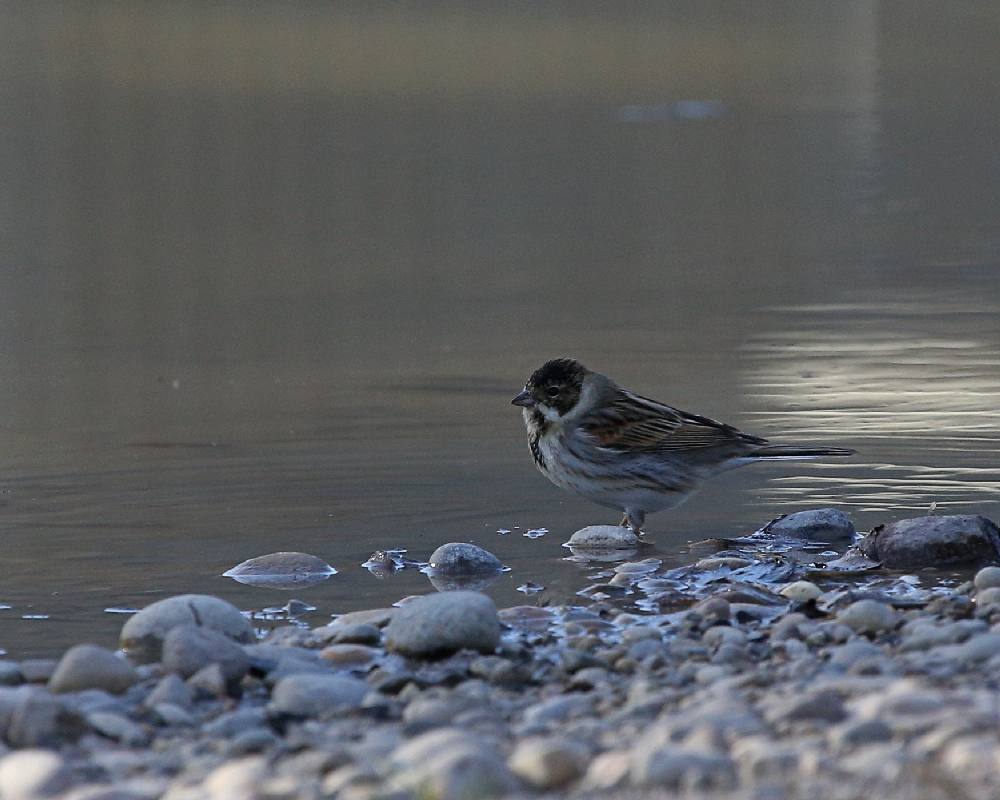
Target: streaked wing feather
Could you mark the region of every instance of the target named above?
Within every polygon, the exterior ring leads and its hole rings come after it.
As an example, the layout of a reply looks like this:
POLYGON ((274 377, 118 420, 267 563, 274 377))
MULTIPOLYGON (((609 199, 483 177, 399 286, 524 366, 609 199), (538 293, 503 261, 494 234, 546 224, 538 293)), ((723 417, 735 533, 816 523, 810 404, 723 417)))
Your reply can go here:
POLYGON ((646 398, 622 392, 609 408, 594 413, 581 427, 594 438, 599 446, 619 450, 670 451, 709 448, 738 444, 763 444, 766 440, 745 434, 730 426, 705 417, 685 413, 646 398))

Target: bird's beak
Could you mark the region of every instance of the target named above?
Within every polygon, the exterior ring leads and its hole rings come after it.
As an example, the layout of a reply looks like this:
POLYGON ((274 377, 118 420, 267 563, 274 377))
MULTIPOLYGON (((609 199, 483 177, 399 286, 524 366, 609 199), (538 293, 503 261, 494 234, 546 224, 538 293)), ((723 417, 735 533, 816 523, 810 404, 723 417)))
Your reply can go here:
POLYGON ((511 400, 511 404, 522 407, 531 407, 535 405, 535 402, 526 389, 525 389, 511 400))

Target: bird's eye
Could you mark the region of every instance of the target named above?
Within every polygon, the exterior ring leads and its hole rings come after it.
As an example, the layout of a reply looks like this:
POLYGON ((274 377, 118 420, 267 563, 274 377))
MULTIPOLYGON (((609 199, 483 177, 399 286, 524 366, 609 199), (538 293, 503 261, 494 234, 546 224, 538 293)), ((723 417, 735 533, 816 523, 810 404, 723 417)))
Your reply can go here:
POLYGON ((560 393, 560 388, 552 386, 546 389, 546 396, 553 398, 557 397, 560 393))

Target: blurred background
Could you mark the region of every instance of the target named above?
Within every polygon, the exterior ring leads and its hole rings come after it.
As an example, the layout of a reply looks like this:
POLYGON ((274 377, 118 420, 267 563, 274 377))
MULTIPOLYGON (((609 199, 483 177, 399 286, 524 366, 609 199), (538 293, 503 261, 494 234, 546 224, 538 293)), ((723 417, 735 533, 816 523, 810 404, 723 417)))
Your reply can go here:
POLYGON ((341 573, 293 596, 318 607, 312 621, 431 590, 425 576, 410 569, 380 582, 359 565, 375 550, 400 547, 421 561, 445 541, 475 541, 512 567, 489 591, 501 605, 538 602, 515 591, 530 579, 554 601, 573 599, 588 574, 559 544, 583 524, 618 522, 617 514, 561 492, 533 470, 513 396, 546 358, 573 355, 639 393, 784 441, 856 447, 851 461, 750 467, 721 477, 681 508, 649 518, 650 554, 669 560, 690 540, 750 533, 778 514, 831 504, 850 514, 858 529, 920 513, 982 513, 997 520, 1000 333, 1000 5, 984 1, 885 0, 721 2, 254 2, 31 2, 0 5, 0 520, 2 539, 0 646, 15 656, 52 655, 81 640, 113 646, 123 616, 111 612, 189 590, 217 594, 248 610, 285 604, 290 594, 237 584, 220 574, 244 559, 284 550, 315 553, 341 573), (550 533, 532 540, 519 533, 543 526, 550 533))

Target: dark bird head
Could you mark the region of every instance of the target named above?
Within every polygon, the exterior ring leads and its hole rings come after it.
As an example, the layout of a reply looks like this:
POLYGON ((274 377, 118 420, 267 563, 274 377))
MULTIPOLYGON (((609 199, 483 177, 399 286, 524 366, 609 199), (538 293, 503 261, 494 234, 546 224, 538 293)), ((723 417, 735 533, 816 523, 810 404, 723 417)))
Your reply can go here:
POLYGON ((522 392, 512 399, 512 404, 528 409, 536 408, 543 412, 550 410, 561 416, 569 412, 579 401, 585 379, 589 373, 588 369, 577 360, 560 358, 548 361, 532 374, 522 392))

